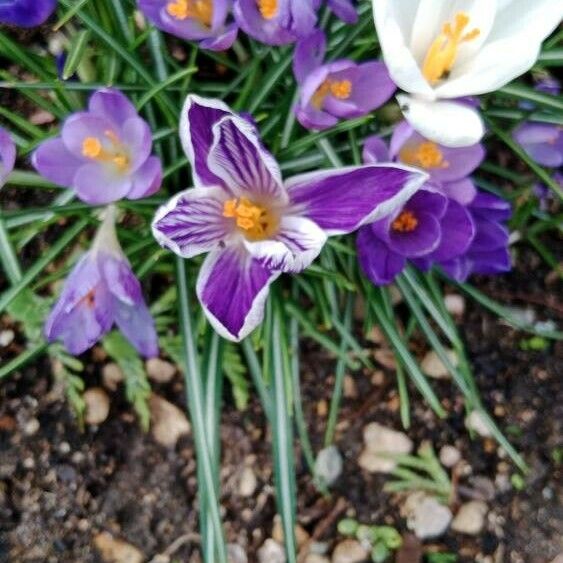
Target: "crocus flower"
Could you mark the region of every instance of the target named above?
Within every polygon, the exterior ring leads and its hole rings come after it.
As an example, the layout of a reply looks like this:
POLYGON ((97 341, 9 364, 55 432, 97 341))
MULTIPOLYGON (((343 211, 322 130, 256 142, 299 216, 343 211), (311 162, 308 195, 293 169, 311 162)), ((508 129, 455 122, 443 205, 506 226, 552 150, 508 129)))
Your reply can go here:
POLYGON ((363 270, 374 285, 390 284, 404 268, 408 260, 427 268, 434 262, 450 260, 467 252, 475 234, 473 219, 464 204, 475 196, 475 189, 472 183, 458 180, 478 165, 482 155, 468 153, 468 149, 448 149, 442 153, 440 147, 423 147, 426 141, 413 132, 408 124, 401 124, 396 128, 391 143, 391 154, 380 137, 369 137, 364 146, 364 160, 371 163, 388 161, 403 157, 407 161, 424 169, 430 174, 430 181, 400 208, 386 218, 362 227, 357 238, 358 257, 363 270), (452 162, 451 175, 441 176, 437 173, 446 171, 444 164, 452 162), (440 183, 442 178, 456 180, 450 183, 440 183), (457 157, 464 163, 456 163, 457 157))
POLYGON ((75 113, 66 120, 62 128, 61 136, 43 142, 33 155, 33 165, 41 175, 56 184, 73 189, 78 197, 89 204, 105 204, 125 198, 138 199, 151 195, 159 189, 162 178, 161 162, 157 157, 151 156, 152 134, 148 125, 138 114, 131 102, 121 92, 110 89, 101 89, 91 96, 87 111, 75 113))
POLYGON ((181 114, 180 132, 183 145, 192 167, 195 187, 176 195, 169 203, 158 210, 153 223, 153 233, 160 244, 187 258, 209 252, 200 271, 196 286, 197 295, 210 322, 221 335, 235 341, 241 340, 261 322, 269 285, 283 272, 298 273, 310 265, 320 252, 328 236, 352 232, 361 225, 392 213, 414 194, 427 177, 422 172, 397 165, 372 165, 318 171, 291 178, 283 182, 278 164, 262 144, 254 125, 244 118, 234 114, 223 102, 189 95, 181 114))
POLYGON ((55 10, 57 5, 57 0, 0 0, 0 23, 10 24, 26 28, 38 26, 45 22, 55 10))
POLYGON ((322 65, 326 50, 326 41, 324 33, 320 30, 299 41, 295 50, 293 65, 294 72, 300 88, 300 97, 295 109, 297 118, 304 127, 321 130, 335 125, 339 120, 357 117, 367 114, 383 104, 392 96, 396 88, 390 77, 384 63, 375 61, 358 64, 352 61, 343 59, 322 65))
POLYGON ((4 185, 8 177, 14 168, 16 157, 16 147, 9 133, 1 127, 0 130, 0 189, 4 185))
POLYGON ((531 122, 525 122, 516 128, 513 132, 513 137, 523 148, 529 156, 539 164, 547 167, 558 168, 563 166, 563 127, 554 124, 531 122))
POLYGON ((309 35, 313 30, 317 20, 317 10, 320 4, 320 0, 236 0, 234 6, 234 16, 239 26, 250 36, 257 40, 270 45, 281 45, 295 42, 298 39, 309 35))
POLYGON ((189 41, 198 41, 201 48, 215 51, 226 50, 232 45, 236 38, 238 30, 236 24, 227 22, 231 6, 231 0, 138 0, 138 5, 140 9, 153 24, 160 29, 171 34, 189 41))
POLYGON ((158 355, 157 337, 153 320, 143 299, 141 287, 120 247, 116 237, 114 218, 115 210, 110 206, 106 211, 106 216, 99 229, 90 251, 81 258, 65 282, 60 298, 48 318, 45 327, 45 334, 48 341, 60 340, 71 354, 77 355, 87 350, 103 337, 115 324, 140 353, 147 358, 158 355))
POLYGON ((408 94, 397 97, 405 116, 417 131, 427 138, 446 146, 463 146, 477 143, 484 133, 483 123, 477 110, 455 99, 495 91, 531 68, 537 59, 542 41, 559 25, 563 11, 561 0, 461 0, 454 2, 450 0, 372 0, 375 23, 385 62, 395 83, 408 94))

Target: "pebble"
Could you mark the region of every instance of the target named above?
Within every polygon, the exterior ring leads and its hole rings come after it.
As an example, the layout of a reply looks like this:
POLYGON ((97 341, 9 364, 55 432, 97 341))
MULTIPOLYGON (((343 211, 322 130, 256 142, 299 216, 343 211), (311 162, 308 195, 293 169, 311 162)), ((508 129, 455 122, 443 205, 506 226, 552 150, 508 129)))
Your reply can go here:
POLYGON ((94 537, 94 544, 101 556, 104 562, 109 563, 141 563, 145 560, 142 552, 134 546, 114 537, 109 532, 102 532, 94 537))
MULTIPOLYGON (((281 545, 284 543, 284 534, 282 522, 280 515, 274 515, 274 521, 272 531, 272 539, 276 542, 281 545)), ((295 537, 298 548, 304 545, 308 541, 310 537, 306 530, 299 524, 296 524, 295 529, 295 537)))
POLYGON ((245 498, 250 497, 254 494, 257 486, 257 479, 255 473, 252 468, 247 466, 243 468, 240 474, 238 482, 238 495, 245 498))
POLYGON ((242 546, 234 543, 228 543, 226 547, 227 547, 227 555, 228 563, 247 563, 248 559, 245 551, 242 546))
POLYGON ((23 427, 23 433, 28 436, 32 436, 33 435, 39 430, 40 426, 40 424, 37 418, 32 418, 25 422, 25 423, 23 427))
POLYGON ((104 386, 111 391, 115 391, 120 383, 124 380, 124 376, 123 372, 119 366, 115 362, 111 362, 104 365, 102 371, 102 378, 104 386))
POLYGON ((333 485, 340 476, 343 468, 343 461, 340 453, 336 446, 333 445, 321 450, 317 456, 315 463, 315 474, 324 481, 327 486, 333 485))
MULTIPOLYGON (((426 354, 421 363, 421 370, 427 375, 435 379, 448 379, 452 376, 449 371, 437 354, 433 349, 426 354)), ((452 350, 447 350, 446 352, 449 359, 453 366, 457 366, 457 354, 452 350)))
POLYGON ((563 563, 563 553, 561 553, 555 557, 551 563, 563 563))
POLYGON ((485 522, 485 518, 488 511, 488 507, 486 503, 476 500, 472 500, 462 505, 458 511, 452 523, 452 529, 457 532, 469 535, 478 535, 483 529, 485 522))
POLYGON ((397 466, 395 460, 380 456, 383 453, 391 455, 406 454, 410 453, 413 448, 413 444, 406 434, 394 430, 373 422, 364 427, 363 435, 365 446, 358 460, 359 466, 369 472, 376 473, 374 472, 389 473, 397 466))
POLYGON ((309 554, 304 558, 304 563, 330 563, 330 560, 324 556, 317 554, 309 554))
POLYGON ((466 417, 465 424, 466 428, 474 431, 478 434, 483 437, 492 437, 492 433, 487 425, 481 412, 474 410, 466 417))
POLYGON ((343 389, 344 397, 353 399, 358 397, 358 392, 357 388, 356 383, 353 377, 349 375, 345 375, 343 382, 343 389))
POLYGON ((286 563, 286 558, 284 548, 280 544, 273 540, 274 539, 268 538, 264 543, 257 551, 258 561, 260 563, 286 563))
POLYGON ((440 503, 437 499, 422 492, 415 492, 410 494, 400 512, 407 517, 407 525, 409 529, 413 530, 418 539, 422 539, 437 538, 444 534, 448 528, 452 519, 452 513, 448 507, 440 503))
POLYGON ((391 370, 397 370, 396 362, 394 354, 390 349, 386 348, 378 348, 374 353, 374 357, 377 362, 382 366, 391 370))
POLYGON ((449 445, 444 445, 440 450, 439 455, 439 459, 442 464, 447 468, 451 468, 455 466, 461 459, 461 454, 458 449, 453 446, 449 445))
POLYGON ((450 294, 445 296, 444 300, 444 304, 446 309, 450 314, 458 316, 462 316, 465 311, 465 301, 464 297, 458 294, 450 294))
POLYGON ((146 360, 146 366, 147 374, 149 378, 158 383, 166 383, 170 381, 176 373, 175 365, 157 357, 146 360))
POLYGON ((86 390, 83 396, 86 405, 85 420, 88 425, 98 425, 105 421, 109 415, 110 401, 108 395, 102 388, 96 387, 86 390))
POLYGON ((360 563, 366 560, 369 554, 369 553, 358 540, 347 539, 337 544, 332 555, 331 563, 360 563))
POLYGON ((151 415, 151 433, 156 441, 160 444, 166 447, 174 447, 181 436, 189 433, 191 429, 190 424, 185 415, 179 408, 164 399, 153 393, 149 400, 149 407, 151 415))
POLYGON ((5 347, 12 343, 15 337, 15 334, 13 330, 8 329, 1 332, 0 333, 0 347, 5 347))

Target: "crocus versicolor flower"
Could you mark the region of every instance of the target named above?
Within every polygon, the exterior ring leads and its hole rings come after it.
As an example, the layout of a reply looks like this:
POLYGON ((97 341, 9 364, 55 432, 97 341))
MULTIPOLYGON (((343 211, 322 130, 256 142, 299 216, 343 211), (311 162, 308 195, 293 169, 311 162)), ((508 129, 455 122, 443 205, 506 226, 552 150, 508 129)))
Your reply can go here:
POLYGON ((65 282, 60 298, 48 318, 45 327, 46 338, 50 341, 61 340, 71 354, 77 355, 87 350, 105 335, 115 324, 140 353, 147 358, 158 355, 157 337, 153 320, 143 299, 141 287, 120 247, 115 230, 115 209, 111 206, 106 209, 106 215, 89 252, 80 259, 65 282))
POLYGON ((341 119, 359 117, 372 111, 386 102, 397 88, 390 78, 384 63, 375 61, 358 64, 350 60, 343 59, 322 64, 326 50, 326 39, 324 33, 319 30, 299 41, 295 50, 293 65, 293 70, 300 88, 300 96, 295 110, 297 118, 304 127, 320 130, 333 126, 341 119))
POLYGON ((152 145, 152 134, 148 125, 138 114, 131 102, 121 92, 110 89, 103 89, 94 93, 89 100, 88 110, 71 115, 63 124, 61 136, 42 143, 33 155, 33 165, 42 176, 59 185, 73 189, 79 198, 89 204, 105 204, 125 198, 138 199, 151 195, 159 189, 162 178, 161 160, 151 155, 152 145))
POLYGON ((558 168, 563 166, 563 126, 547 123, 527 122, 517 127, 513 133, 513 138, 521 145, 528 155, 540 165, 553 168, 558 168))
POLYGON ((349 233, 361 225, 391 213, 408 199, 428 177, 422 172, 393 164, 375 165, 318 171, 291 178, 283 182, 278 164, 262 144, 254 125, 242 117, 235 114, 222 102, 189 95, 181 114, 180 133, 184 148, 191 162, 195 187, 176 195, 169 203, 158 210, 153 223, 153 233, 160 243, 185 258, 208 252, 196 284, 197 295, 210 322, 221 335, 232 340, 241 340, 261 322, 269 285, 283 272, 297 273, 307 268, 320 252, 328 236, 349 233))
POLYGON ((227 23, 231 6, 231 0, 138 0, 139 8, 155 26, 164 31, 186 40, 199 42, 200 48, 218 51, 228 49, 236 39, 238 29, 235 23, 227 23))
POLYGON ((427 138, 448 146, 461 146, 475 144, 482 136, 485 129, 477 110, 455 99, 495 91, 531 68, 537 59, 542 41, 559 25, 563 11, 563 5, 560 0, 434 0, 372 0, 375 23, 385 62, 395 83, 408 94, 397 96, 406 117, 416 130, 427 138))
POLYGON ((16 158, 16 147, 10 135, 7 131, 0 127, 0 189, 4 185, 9 175, 12 171, 14 167, 16 158))
POLYGON ((38 26, 45 22, 54 11, 57 5, 57 0, 0 0, 0 23, 10 24, 25 28, 38 26))

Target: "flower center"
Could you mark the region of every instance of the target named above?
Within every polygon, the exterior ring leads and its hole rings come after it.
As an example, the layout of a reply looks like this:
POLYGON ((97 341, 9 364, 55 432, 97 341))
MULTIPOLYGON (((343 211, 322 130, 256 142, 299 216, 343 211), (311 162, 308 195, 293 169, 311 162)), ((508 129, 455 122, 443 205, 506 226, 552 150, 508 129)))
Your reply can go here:
POLYGON ((318 88, 312 98, 311 104, 317 109, 321 108, 327 96, 331 94, 338 99, 344 100, 349 98, 352 92, 352 85, 351 81, 346 79, 338 81, 338 80, 333 81, 327 78, 318 88))
POLYGON ((274 18, 277 14, 278 10, 278 0, 257 0, 258 7, 261 14, 264 19, 270 20, 274 18))
POLYGON ((86 157, 101 162, 112 162, 121 172, 125 172, 129 167, 129 158, 117 136, 113 131, 108 130, 103 133, 109 140, 112 146, 112 150, 107 150, 103 145, 99 138, 95 137, 86 137, 82 144, 82 154, 86 157))
POLYGON ((96 301, 95 293, 95 289, 96 288, 92 289, 80 300, 79 304, 85 306, 90 309, 94 308, 96 301))
POLYGON ((425 169, 446 168, 449 166, 449 162, 445 160, 442 152, 436 143, 429 141, 425 141, 417 145, 404 147, 399 154, 399 159, 406 164, 415 166, 419 166, 425 169))
POLYGON ((459 48, 462 43, 469 42, 476 38, 481 33, 477 27, 467 33, 463 33, 471 20, 465 12, 459 12, 455 15, 453 27, 450 22, 446 22, 443 26, 442 31, 436 38, 431 45, 426 54, 422 68, 422 72, 424 76, 431 84, 435 84, 440 80, 448 76, 457 58, 459 48))
POLYGON ((213 15, 213 0, 172 0, 166 6, 166 10, 169 15, 178 20, 184 20, 190 18, 194 19, 207 26, 211 26, 213 15))
POLYGON ((392 223, 391 226, 392 230, 402 233, 408 233, 414 231, 418 225, 418 220, 415 216, 411 211, 403 210, 392 223))
POLYGON ((225 201, 222 216, 235 219, 237 227, 242 230, 248 240, 263 240, 272 236, 277 228, 278 222, 277 218, 267 209, 254 203, 245 197, 238 199, 233 199, 225 201))

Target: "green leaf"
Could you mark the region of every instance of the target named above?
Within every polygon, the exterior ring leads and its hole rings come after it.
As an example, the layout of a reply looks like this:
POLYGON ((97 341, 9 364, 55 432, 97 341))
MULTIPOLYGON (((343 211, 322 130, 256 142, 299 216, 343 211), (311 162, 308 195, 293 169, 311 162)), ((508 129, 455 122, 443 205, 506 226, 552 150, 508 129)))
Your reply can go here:
POLYGON ((63 80, 67 80, 74 74, 81 63, 86 51, 92 33, 88 30, 82 30, 75 35, 72 40, 67 56, 62 75, 63 80))

